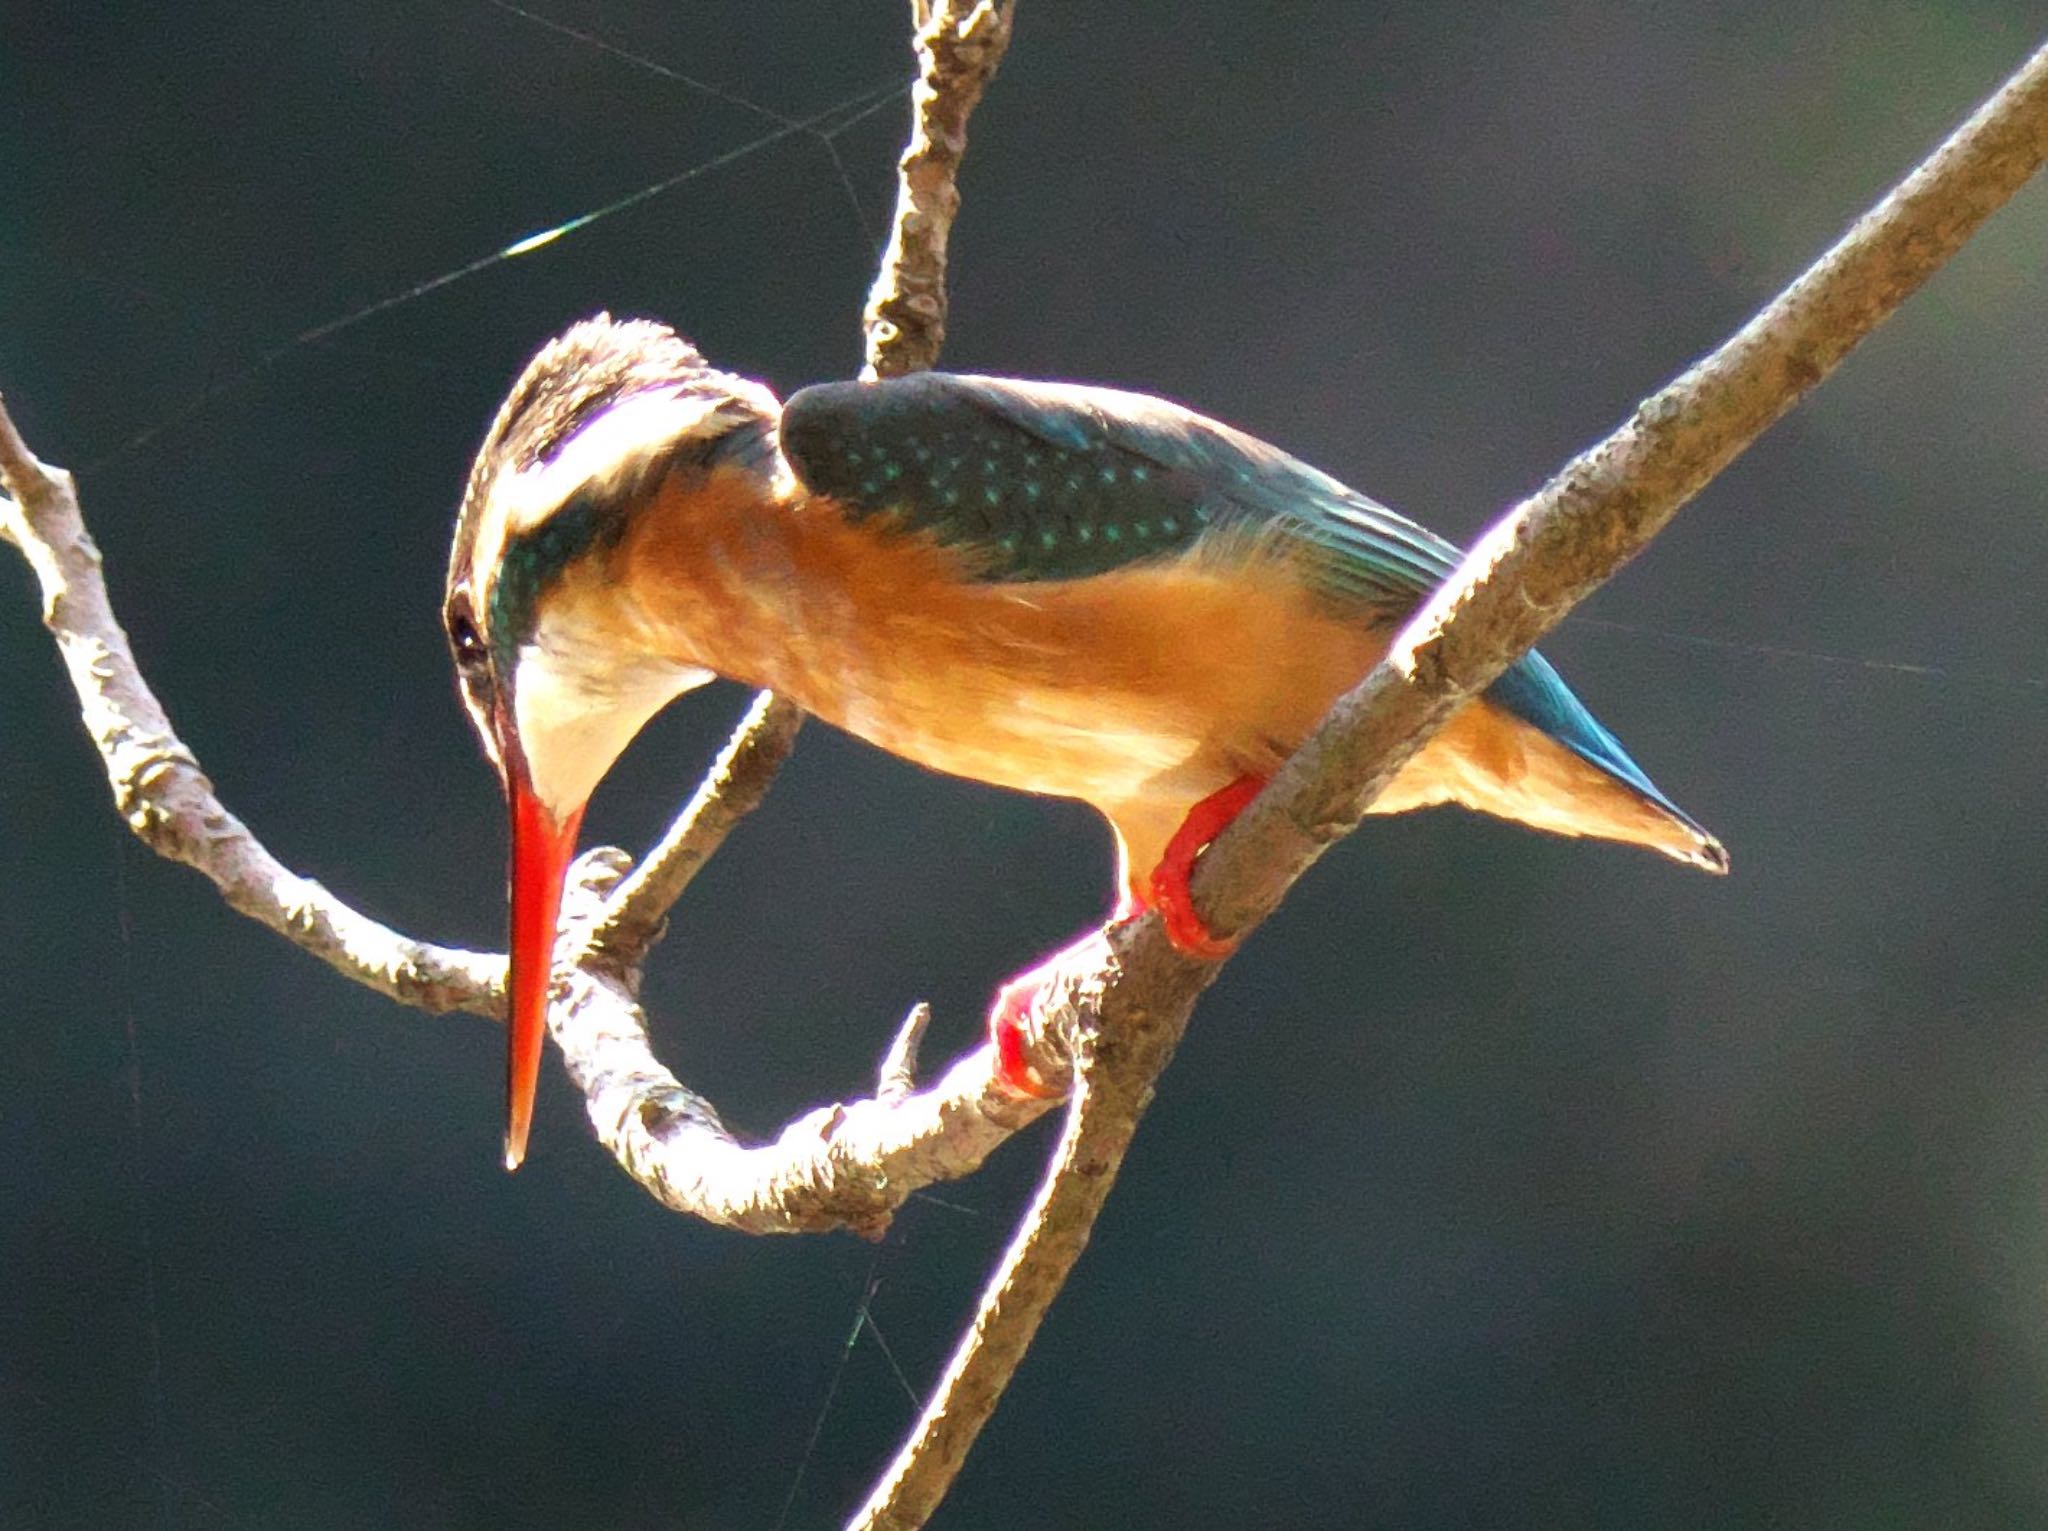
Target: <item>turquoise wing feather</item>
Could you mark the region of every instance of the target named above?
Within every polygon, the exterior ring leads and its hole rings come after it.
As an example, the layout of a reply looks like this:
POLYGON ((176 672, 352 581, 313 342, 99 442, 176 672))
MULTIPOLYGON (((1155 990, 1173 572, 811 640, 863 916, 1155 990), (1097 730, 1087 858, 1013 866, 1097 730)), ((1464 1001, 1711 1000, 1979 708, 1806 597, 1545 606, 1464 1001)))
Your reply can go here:
POLYGON ((1003 581, 1070 580, 1185 551, 1205 536, 1276 535, 1296 542, 1330 593, 1399 612, 1408 609, 1454 567, 1460 554, 1453 545, 1265 442, 1160 400, 1106 389, 927 373, 882 382, 823 384, 797 392, 786 404, 780 426, 782 451, 807 488, 834 498, 856 516, 883 515, 973 553, 981 577, 1003 581))

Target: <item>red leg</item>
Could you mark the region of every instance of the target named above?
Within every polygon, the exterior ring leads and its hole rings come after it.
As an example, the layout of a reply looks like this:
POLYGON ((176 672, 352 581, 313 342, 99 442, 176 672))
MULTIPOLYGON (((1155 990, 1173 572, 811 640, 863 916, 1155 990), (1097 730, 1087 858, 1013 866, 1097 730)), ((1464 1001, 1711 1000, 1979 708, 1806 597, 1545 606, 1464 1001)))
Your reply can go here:
POLYGON ((1198 857, 1264 788, 1265 779, 1245 774, 1194 805, 1167 846, 1150 880, 1149 902, 1160 911, 1169 940, 1181 953, 1213 960, 1228 955, 1238 943, 1215 938, 1194 908, 1188 881, 1198 857))
MULTIPOLYGON (((1198 857, 1264 788, 1265 779, 1246 774, 1193 805, 1146 883, 1133 874, 1120 893, 1111 918, 1117 924, 1157 907, 1170 940, 1183 953, 1214 960, 1229 954, 1237 943, 1214 938, 1193 907, 1188 881, 1198 857)), ((1054 968, 1057 957, 1008 981, 1000 988, 989 1012, 989 1031, 997 1053, 996 1077, 1003 1087, 1019 1097, 1046 1099, 1059 1096, 1028 1061, 1023 1026, 1054 968)))

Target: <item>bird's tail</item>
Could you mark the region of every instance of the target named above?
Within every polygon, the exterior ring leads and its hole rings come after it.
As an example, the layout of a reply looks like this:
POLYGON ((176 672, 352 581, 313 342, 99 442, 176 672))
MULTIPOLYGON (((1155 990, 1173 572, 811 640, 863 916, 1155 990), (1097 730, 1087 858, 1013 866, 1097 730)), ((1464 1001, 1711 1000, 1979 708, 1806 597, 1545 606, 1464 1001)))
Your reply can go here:
POLYGON ((1547 663, 1531 653, 1477 700, 1462 708, 1374 802, 1371 812, 1390 814, 1450 801, 1556 834, 1603 839, 1638 845, 1718 875, 1729 871, 1729 857, 1721 842, 1661 792, 1614 738, 1575 698, 1547 663))
POLYGON ((1531 653, 1504 674, 1487 693, 1485 699, 1534 728, 1556 747, 1548 769, 1533 763, 1525 795, 1549 800, 1528 803, 1514 816, 1555 831, 1634 842, 1719 875, 1729 871, 1729 856, 1722 843, 1660 790, 1612 734, 1590 713, 1540 654, 1531 653))
POLYGON ((1721 842, 1644 778, 1638 768, 1627 774, 1616 770, 1607 760, 1584 753, 1572 742, 1546 737, 1542 742, 1557 759, 1548 771, 1540 769, 1533 775, 1550 787, 1541 803, 1525 803, 1518 816, 1537 827, 1573 835, 1585 835, 1639 845, 1719 876, 1730 871, 1730 857, 1721 842))

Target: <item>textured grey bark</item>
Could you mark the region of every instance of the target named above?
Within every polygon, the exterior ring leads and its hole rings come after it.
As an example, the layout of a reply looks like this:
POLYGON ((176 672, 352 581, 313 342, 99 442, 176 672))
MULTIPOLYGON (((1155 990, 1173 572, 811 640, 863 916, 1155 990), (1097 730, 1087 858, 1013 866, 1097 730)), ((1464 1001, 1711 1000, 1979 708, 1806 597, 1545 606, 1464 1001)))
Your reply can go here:
POLYGON ((149 849, 207 875, 231 907, 291 940, 352 979, 402 1002, 432 1012, 461 1010, 501 1015, 504 956, 436 946, 403 935, 352 909, 319 884, 282 866, 219 800, 192 751, 180 740, 136 664, 125 632, 112 612, 101 570, 103 560, 85 525, 71 474, 37 461, 0 405, 0 480, 10 497, 0 500, 0 537, 21 551, 39 585, 45 626, 52 635, 80 703, 82 720, 103 764, 118 813, 149 849))

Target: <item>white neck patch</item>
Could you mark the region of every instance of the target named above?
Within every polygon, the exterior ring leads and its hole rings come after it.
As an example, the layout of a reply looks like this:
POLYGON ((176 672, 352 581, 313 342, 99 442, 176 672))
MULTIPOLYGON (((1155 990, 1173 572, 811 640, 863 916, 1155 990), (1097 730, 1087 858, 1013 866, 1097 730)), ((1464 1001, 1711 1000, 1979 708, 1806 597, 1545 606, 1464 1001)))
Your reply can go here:
POLYGON ((673 664, 643 655, 623 655, 559 621, 545 621, 519 652, 513 684, 515 720, 531 786, 558 821, 582 806, 639 730, 674 698, 715 678, 708 669, 673 664))

